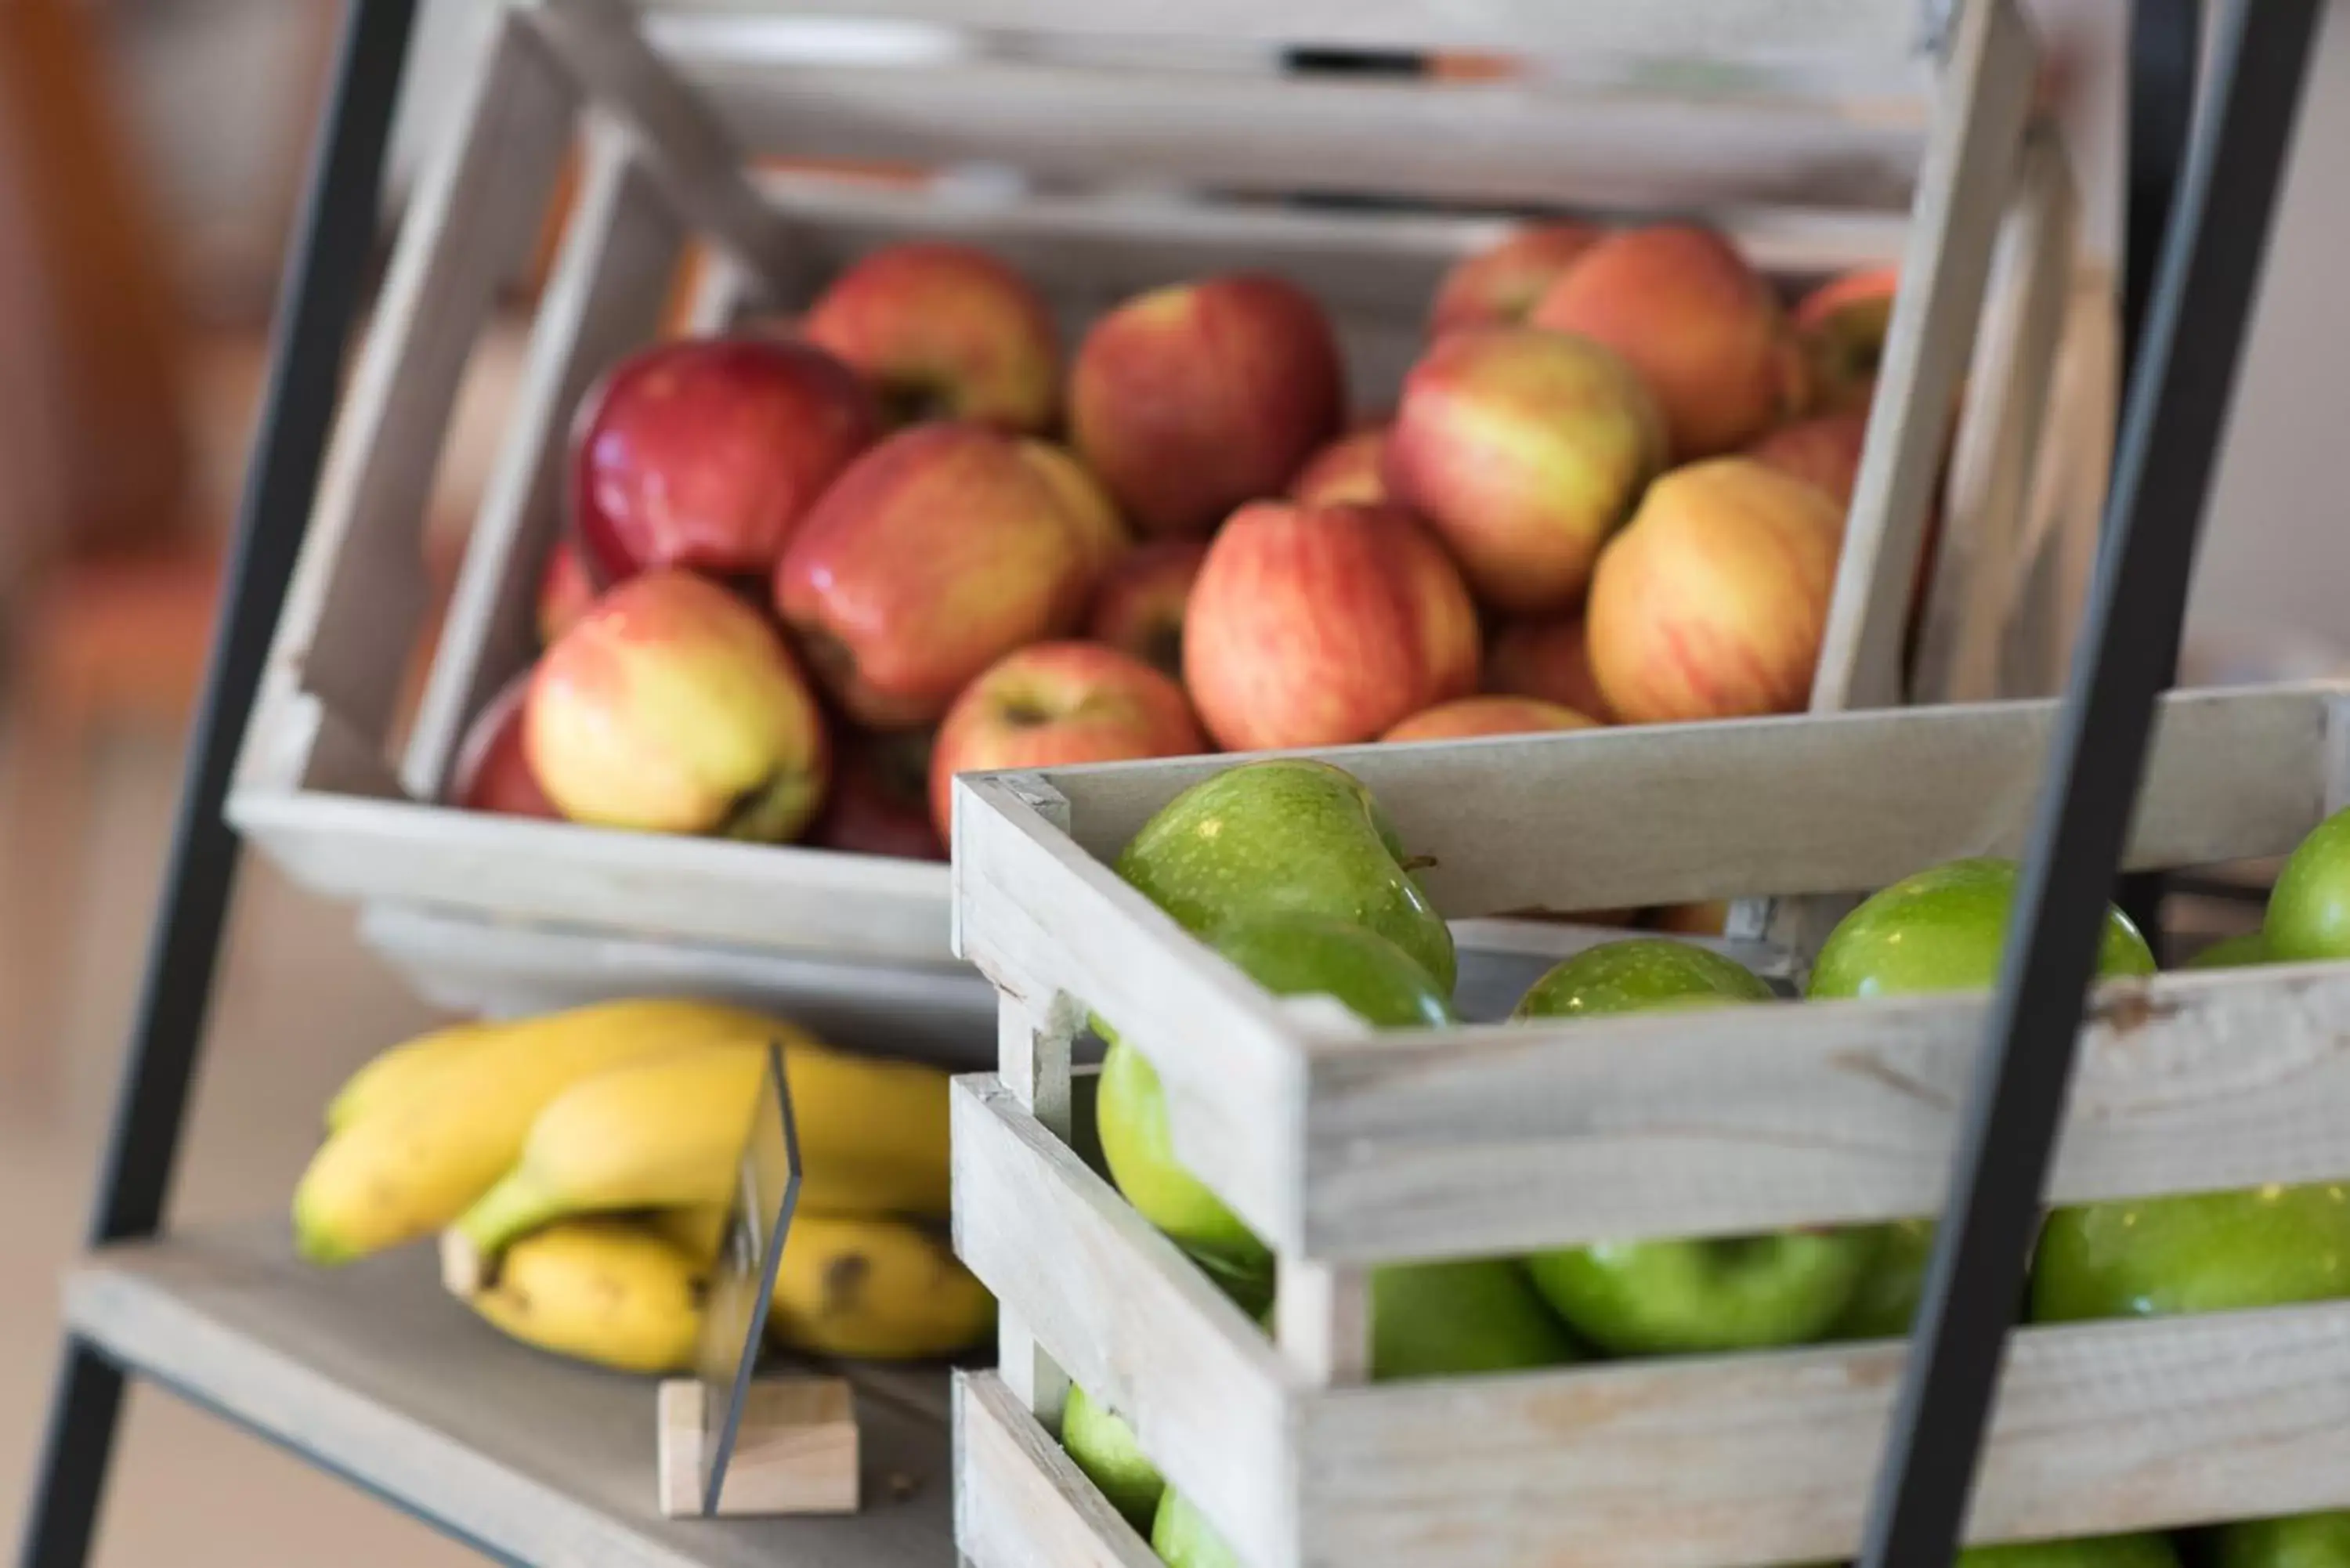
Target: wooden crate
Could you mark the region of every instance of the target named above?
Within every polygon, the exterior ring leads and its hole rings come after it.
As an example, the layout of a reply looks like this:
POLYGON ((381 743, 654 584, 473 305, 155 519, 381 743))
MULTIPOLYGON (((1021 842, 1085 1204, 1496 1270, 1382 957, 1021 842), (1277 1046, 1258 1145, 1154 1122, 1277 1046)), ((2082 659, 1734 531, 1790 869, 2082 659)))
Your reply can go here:
MULTIPOLYGON (((1151 814, 1225 763, 1200 759, 962 779, 956 788, 958 949, 997 985, 1003 1011, 999 1075, 958 1080, 953 1110, 957 1249, 1004 1308, 1003 1383, 965 1389, 962 1551, 980 1568, 1135 1562, 1134 1544, 1035 1452, 1069 1377, 1131 1420, 1146 1450, 1257 1568, 1510 1568, 1565 1562, 1625 1568, 1727 1568, 1852 1556, 1907 1348, 1898 1342, 1596 1365, 1503 1376, 1367 1385, 1367 1271, 1382 1262, 1492 1256, 1612 1239, 1736 1235, 1935 1213, 1990 998, 1944 995, 1373 1034, 1326 998, 1275 1000, 1176 926, 1107 864, 1151 814), (1088 1009, 1115 1023, 1159 1069, 1180 1155, 1278 1254, 1281 1293, 1270 1337, 1122 1199, 1072 1144, 1085 1088, 1067 1050, 1088 1009)), ((1954 857, 2019 852, 2040 784, 2056 704, 2039 701, 1330 752, 1391 814, 1444 913, 1871 889, 1954 857)), ((1974 1541, 2086 1534, 2350 1506, 2350 1302, 2190 1318, 2022 1329, 2013 1340, 1968 1532, 1974 1541)), ((2350 965, 2168 974, 2101 986, 2085 1015, 2080 1067, 2048 1194, 2062 1203, 2350 1177, 2350 965)), ((2350 794, 2350 685, 2173 694, 2163 704, 2126 865, 2147 869, 2282 855, 2350 794)))
POLYGON ((1285 273, 1322 298, 1339 327, 1361 402, 1378 407, 1418 349, 1426 303, 1447 265, 1505 231, 1499 211, 1534 205, 1692 211, 1717 221, 1791 286, 1859 263, 1901 260, 1905 273, 1820 682, 1825 707, 1898 701, 1903 608, 1954 400, 1960 407, 1942 559, 1921 640, 1919 692, 1932 699, 2047 691, 2070 633, 2070 595, 2041 591, 2094 532, 2111 409, 2111 278, 2074 266, 2073 182, 2058 140, 2032 117, 2034 43, 2010 0, 1967 0, 1935 92, 1907 8, 1866 0, 1711 0, 1666 8, 1506 0, 1464 8, 1414 0, 1282 8, 834 0, 833 14, 1010 27, 1014 39, 903 49, 891 61, 818 64, 753 47, 725 6, 548 0, 505 9, 438 156, 420 176, 375 321, 351 379, 331 461, 229 805, 234 821, 296 878, 331 898, 500 921, 893 964, 949 964, 949 873, 937 865, 495 817, 438 805, 464 725, 531 656, 535 573, 563 524, 561 452, 573 409, 604 367, 652 337, 690 244, 715 252, 691 314, 705 327, 804 301, 848 259, 896 235, 954 235, 1000 251, 1045 288, 1070 331, 1133 290, 1241 265, 1285 273), (402 732, 402 670, 428 615, 421 516, 464 368, 504 279, 538 240, 545 201, 575 143, 585 151, 579 199, 536 313, 519 396, 412 722, 402 732), (1168 35, 1174 45, 1263 39, 1276 10, 1310 39, 1517 50, 1577 63, 1577 83, 1282 80, 1254 54, 1159 63, 1121 34, 1168 35), (755 175, 751 159, 775 153, 1020 170, 1026 185, 953 175, 908 186, 755 175), (1656 89, 1658 57, 1698 54, 1708 89, 1656 89), (1085 36, 1107 63, 1018 43, 1029 32, 1085 36), (1377 211, 1283 201, 1299 190, 1400 200, 1377 211), (1789 84, 1789 60, 1841 62, 1826 85, 1789 84))

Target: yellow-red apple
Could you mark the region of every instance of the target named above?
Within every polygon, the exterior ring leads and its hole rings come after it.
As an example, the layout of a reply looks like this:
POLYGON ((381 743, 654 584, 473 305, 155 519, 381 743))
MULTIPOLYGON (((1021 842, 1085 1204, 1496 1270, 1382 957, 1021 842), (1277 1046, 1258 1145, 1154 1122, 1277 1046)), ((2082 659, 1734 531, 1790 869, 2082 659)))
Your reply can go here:
POLYGON ((1097 321, 1081 344, 1070 377, 1069 420, 1075 447, 1144 534, 1207 534, 1242 502, 1278 494, 1306 457, 1338 428, 1344 402, 1343 372, 1335 337, 1318 304, 1296 286, 1274 276, 1238 275, 1156 290, 1128 302, 1097 321))
POLYGON ((1242 507, 1212 541, 1189 605, 1183 650, 1185 683, 1211 735, 1228 750, 1253 750, 1346 743, 1371 740, 1414 712, 1475 690, 1481 649, 1475 610, 1456 567, 1419 520, 1397 506, 1305 506, 1266 501, 1242 507))
POLYGON ((1807 701, 1832 593, 1842 532, 1842 513, 1821 489, 1747 458, 1722 458, 1680 469, 1652 484, 1637 516, 1601 556, 1586 611, 1594 674, 1615 713, 1628 723, 1714 719, 1796 711, 1807 701))
POLYGON ((1182 689, 1171 678, 1119 650, 1098 643, 1065 641, 1033 646, 1013 653, 988 670, 959 696, 941 727, 931 763, 930 791, 933 823, 942 839, 951 838, 951 784, 957 774, 1191 754, 1210 750, 1182 689))
POLYGON ((1015 439, 972 421, 918 427, 889 438, 853 465, 819 503, 787 548, 774 580, 776 607, 837 701, 856 722, 879 729, 921 728, 938 720, 970 680, 1015 648, 1065 633, 1080 618, 1100 567, 1101 535, 1071 498, 1074 467, 1041 442, 1015 439))
POLYGON ((886 410, 905 424, 936 418, 980 420, 1015 432, 1042 433, 1055 427, 1060 412, 1061 370, 1057 333, 1046 305, 1026 280, 998 258, 968 245, 931 241, 891 244, 863 257, 834 281, 811 307, 799 329, 806 339, 832 352, 873 385, 886 410))
POLYGON ((1814 289, 1797 305, 1793 319, 1804 351, 1815 405, 1827 410, 1866 410, 1871 400, 1898 282, 1898 267, 1881 265, 1845 274, 1814 289))
POLYGON ((798 836, 820 807, 828 772, 827 737, 816 701, 783 639, 753 606, 723 587, 678 569, 645 572, 608 593, 541 659, 526 702, 524 742, 532 771, 559 811, 574 821, 615 827, 783 842, 798 836))
POLYGON ((1621 354, 1649 385, 1661 407, 1675 463, 1736 451, 1803 408, 1806 376, 1802 352, 1773 289, 1721 234, 1691 225, 1659 225, 1607 234, 1565 269, 1528 318, 1534 327, 1591 337, 1621 354))
POLYGON ((1436 294, 1428 327, 1430 338, 1461 327, 1522 325, 1549 286, 1603 234, 1596 226, 1570 222, 1555 222, 1523 227, 1491 247, 1463 259, 1448 271, 1436 294))
POLYGON ((572 503, 576 535, 591 576, 607 586, 654 567, 681 566, 718 576, 759 577, 772 571, 790 536, 822 493, 881 430, 874 399, 852 371, 825 351, 804 342, 743 337, 677 341, 648 349, 616 367, 582 405, 574 438, 572 503))
POLYGON ((1582 712, 1563 705, 1534 699, 1495 695, 1481 695, 1457 699, 1426 709, 1389 729, 1380 739, 1388 742, 1419 742, 1548 732, 1596 727, 1598 722, 1582 712))
POLYGON ((1438 341, 1409 375, 1388 445, 1384 472, 1390 496, 1429 520, 1461 563, 1469 582, 1484 602, 1509 612, 1531 614, 1567 609, 1580 597, 1601 545, 1628 514, 1663 456, 1661 427, 1652 397, 1627 364, 1608 349, 1584 339, 1528 328, 1471 327, 1452 331, 1438 341))
POLYGON ((556 540, 543 568, 536 602, 535 620, 541 648, 550 646, 587 611, 597 595, 576 545, 567 537, 556 540))
POLYGON ((1485 690, 1495 694, 1530 698, 1564 706, 1606 724, 1615 719, 1592 673, 1586 622, 1580 612, 1506 621, 1494 632, 1486 652, 1485 690))
POLYGON ((1329 442, 1314 454, 1294 478, 1287 492, 1290 499, 1301 504, 1378 504, 1390 500, 1383 472, 1391 429, 1383 423, 1353 431, 1329 442))
POLYGON ((539 785, 524 748, 524 716, 535 671, 527 670, 503 687, 470 725, 461 743, 446 793, 449 803, 464 809, 553 820, 562 815, 539 785))
POLYGON ((1097 587, 1085 629, 1089 639, 1118 649, 1175 679, 1181 677, 1183 629, 1188 599, 1209 547, 1204 540, 1162 539, 1139 545, 1113 565, 1097 587))
POLYGON ((825 806, 806 837, 808 845, 844 852, 939 861, 948 858, 944 843, 933 826, 928 800, 928 773, 933 737, 922 730, 882 733, 846 731, 837 738, 832 780, 825 806))
POLYGON ((1814 483, 1843 508, 1849 507, 1866 441, 1867 421, 1866 411, 1847 410, 1817 415, 1778 428, 1749 447, 1746 454, 1790 475, 1814 483))

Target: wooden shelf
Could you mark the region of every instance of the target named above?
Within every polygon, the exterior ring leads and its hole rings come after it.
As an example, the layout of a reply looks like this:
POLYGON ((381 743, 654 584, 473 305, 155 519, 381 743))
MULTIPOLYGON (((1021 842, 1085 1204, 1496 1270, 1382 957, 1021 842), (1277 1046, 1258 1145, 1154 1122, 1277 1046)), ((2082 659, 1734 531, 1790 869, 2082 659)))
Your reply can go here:
POLYGON ((663 1521, 655 1511, 653 1382, 583 1368, 504 1340, 440 1293, 429 1254, 418 1248, 329 1273, 296 1261, 281 1224, 194 1232, 102 1252, 68 1274, 64 1305, 68 1327, 130 1371, 226 1416, 501 1559, 598 1568, 948 1568, 954 1563, 946 1375, 876 1369, 858 1377, 868 1507, 857 1517, 725 1521, 663 1521))

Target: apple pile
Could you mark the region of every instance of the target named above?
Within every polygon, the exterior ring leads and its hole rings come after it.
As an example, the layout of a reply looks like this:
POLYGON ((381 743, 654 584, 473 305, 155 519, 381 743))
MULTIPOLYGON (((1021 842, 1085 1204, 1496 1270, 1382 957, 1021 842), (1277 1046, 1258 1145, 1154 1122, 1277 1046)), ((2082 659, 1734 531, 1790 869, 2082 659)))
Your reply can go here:
MULTIPOLYGON (((1371 1377, 1382 1380, 1525 1369, 1586 1359, 1700 1355, 1906 1335, 1921 1296, 1934 1227, 1924 1220, 1730 1238, 1648 1240, 1552 1249, 1526 1257, 1381 1266, 1371 1276, 1371 1377)), ((1237 765, 1190 788, 1145 825, 1115 862, 1119 876, 1272 993, 1332 997, 1374 1028, 1425 1028, 1451 1023, 1455 961, 1448 928, 1417 883, 1407 846, 1368 791, 1346 771, 1318 761, 1273 759, 1237 765)), ((2030 1318, 2042 1323, 2235 1310, 2350 1297, 2350 1188, 2324 1184, 2060 1207, 2046 1217, 2032 1269, 2030 1318)), ((1819 953, 1806 997, 1840 1000, 1987 988, 1995 982, 2019 879, 2013 862, 1970 858, 1929 868, 1875 894, 1839 924, 1819 953)), ((1109 1020, 1094 1022, 1110 1045, 1098 1088, 1097 1122, 1107 1171, 1126 1199, 1247 1310, 1261 1314, 1274 1293, 1274 1258, 1261 1240, 1176 1158, 1158 1073, 1109 1020)), ((1514 1017, 1548 1022, 1665 1010, 1781 1004, 1766 981, 1725 956, 1687 943, 1652 936, 1603 943, 1560 962, 1524 993, 1514 1017)), ((1166 1487, 1121 1420, 1077 1391, 1063 1432, 1069 1453, 1176 1568, 1215 1568, 1234 1561, 1199 1515, 1166 1487)), ((2214 962, 2350 958, 2350 810, 2316 829, 2287 865, 2259 940, 2214 962)), ((2221 1560, 2241 1568, 2346 1560, 2350 1513, 2223 1526, 2221 1560)), ((1985 1568, 2176 1568, 2179 1558, 2159 1534, 1984 1549, 1964 1554, 1985 1568)), ((2108 909, 2098 965, 2105 977, 2150 975, 2155 957, 2124 914, 2108 909)))
POLYGON ((1272 275, 1228 275, 1146 292, 1096 319, 1065 361, 1052 316, 1030 283, 996 258, 961 244, 900 243, 858 260, 785 328, 660 343, 611 368, 578 410, 569 456, 567 529, 538 582, 539 662, 477 715, 451 784, 455 805, 623 828, 941 858, 951 777, 960 771, 1765 713, 1801 706, 1816 657, 1893 279, 1882 271, 1834 281, 1791 309, 1719 234, 1686 224, 1602 231, 1561 223, 1532 226, 1453 268, 1433 302, 1428 347, 1389 418, 1352 425, 1338 341, 1315 299, 1272 275))

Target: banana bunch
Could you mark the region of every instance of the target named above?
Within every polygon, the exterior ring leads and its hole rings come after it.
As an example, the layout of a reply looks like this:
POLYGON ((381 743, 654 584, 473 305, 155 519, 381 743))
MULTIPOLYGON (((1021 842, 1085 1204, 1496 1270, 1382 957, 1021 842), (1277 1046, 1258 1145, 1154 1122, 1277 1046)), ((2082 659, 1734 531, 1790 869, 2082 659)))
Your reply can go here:
POLYGON ((949 1213, 946 1077, 932 1068, 873 1061, 834 1051, 786 1023, 740 1009, 681 1000, 618 1001, 521 1023, 456 1025, 390 1050, 352 1077, 328 1109, 328 1138, 297 1188, 294 1208, 296 1241, 307 1257, 331 1265, 439 1231, 448 1287, 504 1332, 547 1349, 631 1371, 672 1371, 690 1363, 770 1042, 781 1042, 805 1171, 798 1211, 782 1263, 772 1331, 779 1341, 813 1353, 879 1358, 928 1357, 963 1348, 987 1332, 993 1305, 925 1223, 949 1213))

